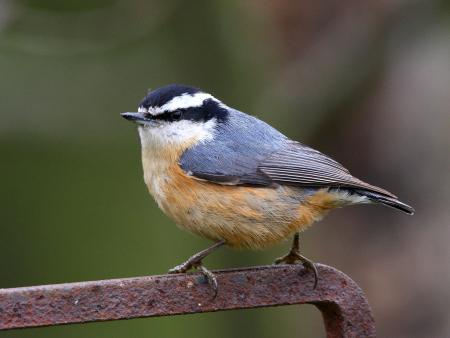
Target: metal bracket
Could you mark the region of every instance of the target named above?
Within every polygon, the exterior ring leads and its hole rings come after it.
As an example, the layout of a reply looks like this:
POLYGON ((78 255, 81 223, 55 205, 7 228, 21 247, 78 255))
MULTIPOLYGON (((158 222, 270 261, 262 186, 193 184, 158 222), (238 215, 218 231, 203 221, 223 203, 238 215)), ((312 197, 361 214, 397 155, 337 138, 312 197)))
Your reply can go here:
POLYGON ((312 274, 300 265, 285 265, 216 271, 219 287, 218 296, 213 300, 211 289, 202 275, 197 273, 153 276, 39 286, 5 289, 0 289, 0 330, 86 322, 199 313, 215 311, 296 304, 313 304, 322 312, 328 337, 375 337, 375 325, 369 304, 362 291, 356 283, 343 273, 329 266, 318 264, 319 282, 317 288, 313 289, 314 280, 312 274))

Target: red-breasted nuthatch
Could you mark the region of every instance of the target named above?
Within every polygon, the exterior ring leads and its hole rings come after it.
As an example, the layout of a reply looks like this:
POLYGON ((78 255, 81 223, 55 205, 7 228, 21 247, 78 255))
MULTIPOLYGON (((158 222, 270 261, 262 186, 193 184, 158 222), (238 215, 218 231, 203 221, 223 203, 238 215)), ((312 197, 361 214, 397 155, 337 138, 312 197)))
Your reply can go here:
POLYGON ((317 272, 313 263, 299 253, 299 232, 319 220, 332 209, 354 204, 369 203, 380 203, 413 214, 413 208, 399 201, 395 195, 383 189, 364 182, 352 176, 348 170, 329 157, 307 146, 292 140, 261 120, 229 107, 211 95, 197 88, 181 85, 168 85, 148 93, 139 105, 138 112, 121 113, 124 118, 137 123, 142 147, 142 158, 145 183, 160 208, 182 228, 216 242, 213 246, 196 254, 183 263, 170 270, 171 273, 182 273, 194 268, 201 269, 217 292, 217 283, 213 274, 202 265, 202 259, 222 245, 238 248, 260 249, 279 242, 294 234, 293 246, 288 254, 276 260, 276 263, 301 263, 314 272, 317 284, 317 272))

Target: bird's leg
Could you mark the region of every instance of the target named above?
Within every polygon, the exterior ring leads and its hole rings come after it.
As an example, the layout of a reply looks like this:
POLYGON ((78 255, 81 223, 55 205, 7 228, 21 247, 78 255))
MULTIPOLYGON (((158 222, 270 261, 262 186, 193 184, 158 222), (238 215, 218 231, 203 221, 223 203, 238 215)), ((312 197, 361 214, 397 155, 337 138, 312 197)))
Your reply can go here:
POLYGON ((202 260, 207 256, 226 243, 224 242, 226 241, 220 241, 215 243, 211 246, 206 249, 199 252, 191 256, 188 260, 177 266, 169 270, 169 273, 183 273, 195 268, 202 266, 202 260))
POLYGON ((297 232, 294 237, 291 249, 288 254, 285 255, 276 259, 274 263, 277 264, 296 264, 301 263, 306 268, 312 271, 314 275, 315 280, 314 285, 314 289, 316 288, 318 281, 318 273, 317 269, 312 261, 300 254, 299 243, 299 233, 297 232))
POLYGON ((179 265, 178 265, 168 271, 170 274, 179 273, 184 273, 194 268, 200 270, 207 279, 209 284, 210 284, 214 291, 214 298, 217 294, 218 290, 218 284, 215 275, 202 264, 202 260, 217 249, 225 244, 224 240, 217 242, 208 248, 197 253, 192 256, 186 261, 179 265))

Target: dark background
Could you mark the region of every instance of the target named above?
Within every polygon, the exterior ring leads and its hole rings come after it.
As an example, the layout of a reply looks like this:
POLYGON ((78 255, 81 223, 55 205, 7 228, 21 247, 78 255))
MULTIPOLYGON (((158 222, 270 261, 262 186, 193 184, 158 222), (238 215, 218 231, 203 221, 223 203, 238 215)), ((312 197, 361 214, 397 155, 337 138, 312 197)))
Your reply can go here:
MULTIPOLYGON (((413 218, 391 209, 375 206, 350 207, 333 213, 302 236, 303 253, 318 262, 332 265, 350 275, 366 292, 374 312, 380 337, 450 337, 450 246, 450 157, 450 5, 443 1, 370 0, 302 1, 115 1, 0 0, 0 287, 9 287, 146 275, 162 273, 210 243, 180 230, 158 210, 143 184, 138 138, 135 128, 120 117, 119 112, 134 110, 148 89, 175 82, 199 86, 233 107, 258 116, 296 140, 300 140, 336 158, 360 178, 390 190, 417 209, 413 218)), ((0 333, 0 337, 285 337, 322 337, 324 333, 320 315, 313 307, 301 306, 67 326, 0 333)), ((219 268, 267 264, 287 250, 287 243, 262 252, 222 250, 205 261, 210 268, 219 268)))

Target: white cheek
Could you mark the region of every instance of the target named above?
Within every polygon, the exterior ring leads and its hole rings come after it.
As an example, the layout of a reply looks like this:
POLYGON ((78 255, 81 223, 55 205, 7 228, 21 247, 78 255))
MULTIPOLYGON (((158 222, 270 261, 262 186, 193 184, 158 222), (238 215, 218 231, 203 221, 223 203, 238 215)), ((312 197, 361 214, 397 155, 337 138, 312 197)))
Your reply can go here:
POLYGON ((216 123, 216 119, 212 119, 206 122, 196 122, 185 120, 167 123, 163 123, 157 126, 152 127, 144 126, 139 126, 139 132, 142 146, 145 147, 164 146, 171 145, 180 145, 204 142, 213 138, 213 134, 216 123))

